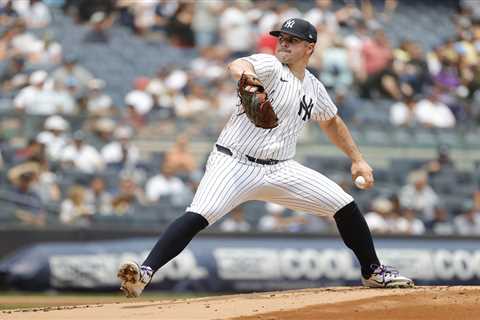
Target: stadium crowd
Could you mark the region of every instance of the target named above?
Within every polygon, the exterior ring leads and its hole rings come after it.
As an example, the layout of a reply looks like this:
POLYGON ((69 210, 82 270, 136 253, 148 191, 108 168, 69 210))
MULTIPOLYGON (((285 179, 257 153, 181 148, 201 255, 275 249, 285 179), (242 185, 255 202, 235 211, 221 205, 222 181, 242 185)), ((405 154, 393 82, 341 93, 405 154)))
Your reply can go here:
MULTIPOLYGON (((91 226, 98 216, 135 216, 140 209, 166 203, 179 210, 190 202, 205 166, 193 156, 189 145, 192 136, 201 135, 215 136, 227 120, 236 102, 235 84, 225 75, 225 62, 255 52, 273 53, 277 41, 267 33, 288 17, 304 17, 317 27, 319 38, 309 68, 325 85, 338 105, 341 116, 352 124, 359 123, 363 109, 355 102, 385 100, 391 105, 385 117, 395 127, 447 129, 478 126, 480 122, 480 6, 474 1, 464 1, 452 18, 456 36, 438 40, 435 46, 427 48, 407 37, 394 44, 385 31, 400 4, 395 0, 385 0, 380 8, 369 0, 347 1, 342 5, 326 0, 303 2, 296 9, 294 2, 262 0, 256 1, 67 1, 17 1, 1 0, 0 5, 0 61, 4 67, 0 74, 0 113, 7 115, 1 122, 0 164, 1 168, 1 203, 13 202, 15 219, 28 224, 40 226, 52 223, 51 216, 62 224, 78 226, 91 226), (97 78, 94 71, 84 67, 76 55, 69 52, 46 31, 55 14, 69 15, 78 24, 89 28, 82 45, 108 45, 112 28, 130 28, 137 37, 186 50, 195 50, 197 56, 184 66, 164 66, 151 75, 138 75, 122 104, 115 103, 108 91, 106 79, 97 78), (177 134, 177 139, 169 151, 146 157, 134 142, 136 136, 153 131, 160 135, 170 129, 177 134)), ((473 187, 462 192, 466 199, 453 210, 442 203, 444 190, 436 190, 431 181, 450 178, 455 166, 444 147, 437 158, 413 168, 407 180, 399 183, 397 192, 376 197, 368 203, 366 218, 373 231, 379 233, 480 235, 480 192, 473 187)), ((286 232, 332 230, 332 222, 268 204, 261 211, 267 214, 253 221, 246 219, 243 208, 239 208, 217 226, 223 231, 245 231, 254 230, 286 232)))

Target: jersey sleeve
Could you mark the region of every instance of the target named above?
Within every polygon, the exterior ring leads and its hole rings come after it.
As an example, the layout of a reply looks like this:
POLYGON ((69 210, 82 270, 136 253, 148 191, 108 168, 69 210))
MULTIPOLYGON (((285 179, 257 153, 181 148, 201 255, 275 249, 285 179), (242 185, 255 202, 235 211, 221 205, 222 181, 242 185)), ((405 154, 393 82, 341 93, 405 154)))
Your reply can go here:
POLYGON ((318 121, 326 121, 331 119, 337 114, 338 110, 336 106, 331 99, 328 93, 323 85, 320 81, 316 80, 315 88, 316 94, 316 104, 312 115, 312 119, 318 121))
POLYGON ((255 73, 264 85, 267 85, 275 78, 280 75, 282 69, 282 65, 275 56, 267 54, 255 54, 241 59, 248 61, 253 65, 255 73))

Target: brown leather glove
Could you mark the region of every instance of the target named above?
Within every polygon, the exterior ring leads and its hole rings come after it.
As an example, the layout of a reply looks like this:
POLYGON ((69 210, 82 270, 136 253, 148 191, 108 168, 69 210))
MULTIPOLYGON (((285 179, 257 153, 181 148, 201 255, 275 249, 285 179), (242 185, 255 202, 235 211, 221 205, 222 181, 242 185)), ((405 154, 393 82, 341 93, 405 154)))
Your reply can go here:
POLYGON ((268 96, 260 80, 253 75, 243 73, 238 83, 238 94, 241 103, 248 118, 256 127, 260 127, 266 129, 271 129, 278 126, 278 118, 268 98, 268 96))

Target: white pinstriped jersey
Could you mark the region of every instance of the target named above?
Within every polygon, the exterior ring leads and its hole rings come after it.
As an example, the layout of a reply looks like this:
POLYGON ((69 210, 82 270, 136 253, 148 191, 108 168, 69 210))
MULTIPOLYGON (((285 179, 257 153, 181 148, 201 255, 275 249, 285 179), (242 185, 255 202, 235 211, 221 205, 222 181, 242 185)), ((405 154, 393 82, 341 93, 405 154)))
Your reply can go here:
POLYGON ((281 160, 290 159, 295 156, 297 139, 302 129, 308 120, 328 120, 336 115, 337 109, 320 81, 306 69, 303 82, 295 77, 287 65, 283 65, 275 56, 264 54, 256 54, 243 58, 253 65, 256 74, 265 87, 279 120, 279 126, 273 129, 256 128, 243 112, 243 108, 238 101, 237 107, 217 140, 218 144, 229 148, 236 153, 247 155, 261 159, 272 159, 281 160))

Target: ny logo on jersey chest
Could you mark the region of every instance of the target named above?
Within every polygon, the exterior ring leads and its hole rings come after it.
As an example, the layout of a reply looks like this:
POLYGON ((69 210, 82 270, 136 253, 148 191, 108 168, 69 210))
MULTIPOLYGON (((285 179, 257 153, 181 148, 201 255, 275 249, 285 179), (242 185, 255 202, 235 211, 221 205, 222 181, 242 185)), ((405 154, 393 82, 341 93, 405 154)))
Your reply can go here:
POLYGON ((312 98, 309 99, 311 100, 307 103, 305 94, 301 99, 298 114, 300 116, 302 116, 302 111, 304 111, 304 113, 302 119, 304 121, 308 120, 311 118, 311 114, 313 107, 314 103, 312 98))

